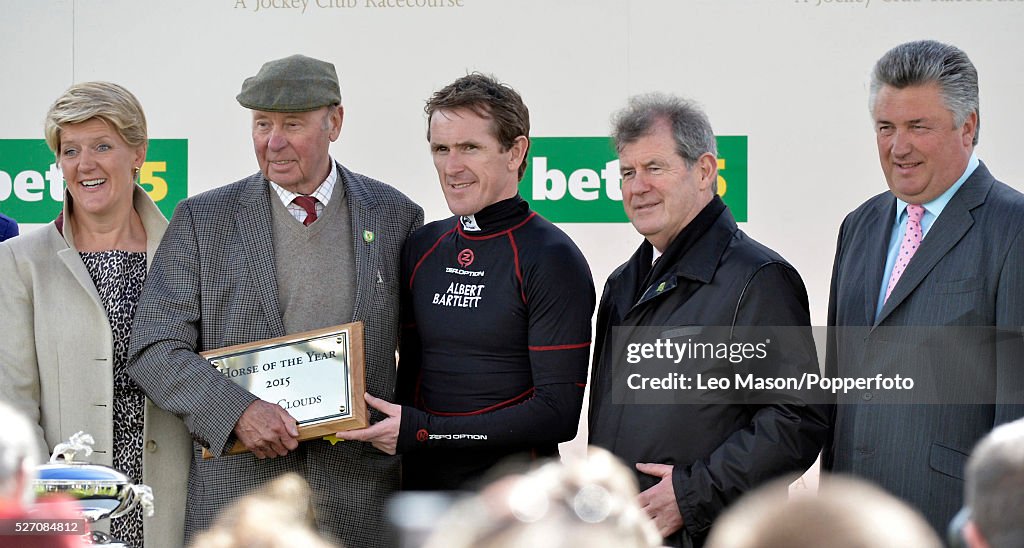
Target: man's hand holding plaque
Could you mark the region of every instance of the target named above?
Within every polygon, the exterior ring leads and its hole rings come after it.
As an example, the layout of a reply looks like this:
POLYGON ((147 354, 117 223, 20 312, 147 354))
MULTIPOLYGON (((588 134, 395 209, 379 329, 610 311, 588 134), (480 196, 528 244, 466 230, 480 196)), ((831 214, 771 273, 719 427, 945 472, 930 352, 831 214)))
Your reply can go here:
POLYGON ((246 410, 239 419, 234 430, 236 436, 241 443, 258 458, 285 456, 288 452, 297 448, 299 441, 299 432, 296 420, 278 405, 261 400, 256 400, 246 410))

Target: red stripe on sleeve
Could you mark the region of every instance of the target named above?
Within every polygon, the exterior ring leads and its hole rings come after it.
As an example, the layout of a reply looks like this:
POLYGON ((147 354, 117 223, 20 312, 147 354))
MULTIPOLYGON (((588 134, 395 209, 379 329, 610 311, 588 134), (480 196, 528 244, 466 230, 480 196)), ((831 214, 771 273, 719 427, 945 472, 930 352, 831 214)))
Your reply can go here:
POLYGON ((586 343, 570 344, 563 345, 541 346, 530 346, 527 348, 531 351, 544 351, 565 350, 585 348, 589 347, 591 343, 587 341, 586 343))
POLYGON ((513 251, 516 276, 520 284, 520 291, 523 304, 527 304, 524 287, 523 278, 520 267, 519 256, 519 252, 514 237, 510 230, 508 237, 513 251))
POLYGON ((423 406, 426 411, 432 414, 440 416, 467 416, 478 415, 513 405, 527 399, 534 394, 535 388, 532 387, 525 392, 508 400, 494 404, 479 410, 468 412, 445 412, 435 411, 423 406))

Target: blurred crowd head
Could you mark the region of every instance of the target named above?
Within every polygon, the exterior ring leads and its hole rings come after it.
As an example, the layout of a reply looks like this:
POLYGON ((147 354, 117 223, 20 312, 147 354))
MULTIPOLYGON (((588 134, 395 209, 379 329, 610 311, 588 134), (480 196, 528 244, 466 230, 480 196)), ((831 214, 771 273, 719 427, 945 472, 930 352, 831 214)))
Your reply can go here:
POLYGON ((565 462, 551 461, 531 471, 508 475, 495 481, 476 494, 456 502, 439 521, 425 544, 427 548, 489 547, 493 548, 526 546, 547 548, 578 547, 598 548, 605 547, 625 548, 659 546, 662 538, 637 502, 638 490, 634 474, 607 451, 591 447, 585 457, 565 457, 565 462))

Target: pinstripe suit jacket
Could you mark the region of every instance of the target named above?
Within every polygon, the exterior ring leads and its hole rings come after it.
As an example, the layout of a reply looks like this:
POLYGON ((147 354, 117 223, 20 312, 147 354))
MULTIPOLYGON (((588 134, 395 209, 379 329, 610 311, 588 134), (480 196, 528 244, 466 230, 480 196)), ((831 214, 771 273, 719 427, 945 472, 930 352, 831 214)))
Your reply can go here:
POLYGON ((849 215, 841 227, 831 286, 828 324, 839 329, 830 330, 826 362, 829 373, 850 377, 901 374, 915 379, 915 391, 865 390, 839 396, 831 437, 824 454, 824 468, 868 478, 920 509, 937 530, 942 531, 962 504, 963 468, 974 443, 996 424, 1024 416, 1024 365, 1020 330, 1024 315, 1024 195, 994 179, 983 163, 974 171, 937 218, 877 318, 875 312, 895 210, 895 198, 889 193, 878 194, 849 215))
MULTIPOLYGON (((341 538, 348 546, 371 546, 383 543, 382 516, 384 498, 398 486, 399 461, 365 444, 350 441, 333 445, 323 440, 308 441, 285 457, 257 461, 251 454, 220 456, 234 440, 233 427, 255 396, 223 376, 196 353, 206 350, 286 335, 279 306, 272 238, 271 189, 262 174, 258 173, 239 181, 180 202, 157 253, 139 304, 132 340, 130 374, 156 404, 182 418, 196 442, 189 479, 186 515, 186 538, 209 526, 216 513, 230 501, 282 473, 293 470, 303 475, 314 490, 320 530, 341 538), (200 446, 207 447, 219 458, 203 461, 200 446)), ((378 397, 393 401, 398 323, 399 253, 406 236, 422 224, 423 210, 392 187, 350 171, 339 165, 339 183, 344 185, 348 198, 358 279, 352 321, 365 321, 366 389, 378 397), (369 243, 363 239, 364 229, 376 235, 369 243)))

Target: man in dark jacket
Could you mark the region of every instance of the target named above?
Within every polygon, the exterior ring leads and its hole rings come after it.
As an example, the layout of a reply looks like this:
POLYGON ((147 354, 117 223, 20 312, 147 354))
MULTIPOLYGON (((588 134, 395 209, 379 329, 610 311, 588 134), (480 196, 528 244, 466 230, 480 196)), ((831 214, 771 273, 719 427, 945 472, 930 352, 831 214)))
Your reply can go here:
POLYGON ((675 97, 648 95, 634 98, 615 119, 613 135, 620 160, 624 209, 635 229, 646 238, 634 255, 608 278, 598 312, 590 411, 590 443, 607 449, 637 468, 642 491, 639 499, 670 546, 701 546, 713 521, 727 505, 752 488, 780 475, 801 473, 813 463, 822 446, 827 427, 825 406, 807 404, 807 389, 776 392, 749 383, 753 378, 796 379, 818 374, 805 287, 798 273, 781 256, 742 233, 717 193, 716 141, 706 115, 693 104, 675 97), (711 348, 711 354, 695 356, 694 348, 711 348))

